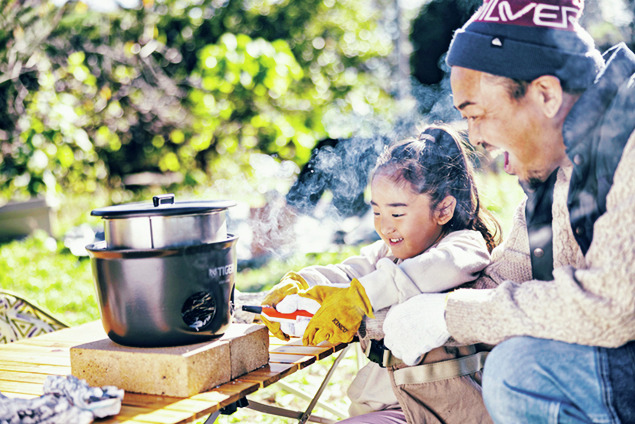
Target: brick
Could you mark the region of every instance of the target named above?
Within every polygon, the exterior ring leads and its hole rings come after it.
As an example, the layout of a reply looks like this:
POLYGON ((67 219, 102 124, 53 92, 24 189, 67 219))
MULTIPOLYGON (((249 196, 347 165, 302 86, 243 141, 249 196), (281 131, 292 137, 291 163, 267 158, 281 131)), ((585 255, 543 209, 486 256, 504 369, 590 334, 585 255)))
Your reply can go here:
POLYGON ((77 377, 85 380, 92 386, 114 385, 127 391, 140 393, 182 397, 188 397, 229 381, 268 363, 269 336, 266 327, 259 325, 233 323, 221 338, 206 342, 182 346, 154 348, 145 348, 122 346, 106 338, 80 345, 71 348, 71 373, 77 377))

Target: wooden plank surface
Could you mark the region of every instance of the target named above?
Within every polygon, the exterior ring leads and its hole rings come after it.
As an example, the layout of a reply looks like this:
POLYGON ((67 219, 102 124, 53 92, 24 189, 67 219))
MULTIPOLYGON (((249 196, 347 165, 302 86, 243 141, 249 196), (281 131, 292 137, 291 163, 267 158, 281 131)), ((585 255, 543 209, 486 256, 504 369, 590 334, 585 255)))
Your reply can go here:
POLYGON ((269 353, 269 363, 290 364, 294 364, 298 370, 306 367, 316 362, 315 356, 304 356, 288 354, 280 353, 269 353))
POLYGON ((40 396, 43 392, 42 388, 42 384, 38 383, 21 382, 17 382, 12 380, 5 380, 5 374, 3 373, 0 377, 0 392, 8 396, 10 394, 17 394, 24 395, 22 397, 27 397, 40 396))
MULTIPOLYGON (((100 424, 126 423, 131 424, 184 424, 203 418, 223 408, 260 389, 268 386, 342 349, 345 345, 333 346, 326 344, 314 347, 303 346, 300 338, 287 342, 271 337, 268 364, 208 391, 184 398, 125 392, 121 413, 115 417, 99 420, 100 424)), ((71 374, 70 363, 70 348, 82 344, 102 339, 105 333, 100 322, 96 321, 87 324, 0 346, 0 392, 10 397, 23 398, 36 397, 42 394, 44 380, 49 375, 67 375, 71 374)))
POLYGON ((39 373, 49 375, 64 375, 68 371, 68 367, 63 365, 32 364, 14 360, 0 360, 0 371, 14 371, 30 373, 39 373))
POLYGON ((47 374, 37 373, 33 373, 20 371, 10 370, 4 370, 1 377, 3 381, 5 380, 14 382, 19 383, 33 383, 42 386, 48 376, 47 374))
POLYGON ((259 384, 259 388, 263 388, 268 386, 295 372, 299 368, 294 364, 279 364, 271 363, 259 369, 238 378, 237 380, 253 382, 259 384))

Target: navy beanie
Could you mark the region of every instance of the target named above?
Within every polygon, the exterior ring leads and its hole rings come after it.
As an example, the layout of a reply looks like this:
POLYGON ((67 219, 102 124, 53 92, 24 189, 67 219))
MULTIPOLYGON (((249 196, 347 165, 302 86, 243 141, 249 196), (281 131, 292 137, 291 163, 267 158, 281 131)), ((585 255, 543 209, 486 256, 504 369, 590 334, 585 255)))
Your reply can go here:
POLYGON ((578 21, 583 12, 583 0, 484 0, 483 4, 463 27, 456 31, 445 60, 449 66, 458 66, 518 80, 530 81, 542 75, 553 75, 559 78, 565 90, 582 90, 591 85, 604 65, 600 52, 596 49, 592 37, 580 26, 578 21))

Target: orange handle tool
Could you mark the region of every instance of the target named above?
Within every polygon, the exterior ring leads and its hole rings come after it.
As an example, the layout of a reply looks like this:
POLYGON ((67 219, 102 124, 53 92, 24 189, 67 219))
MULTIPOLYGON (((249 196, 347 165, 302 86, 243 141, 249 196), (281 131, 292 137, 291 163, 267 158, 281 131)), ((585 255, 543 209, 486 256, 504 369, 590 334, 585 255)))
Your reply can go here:
POLYGON ((284 313, 278 312, 274 307, 261 306, 243 305, 242 310, 244 311, 263 315, 274 320, 281 320, 296 321, 297 318, 302 317, 306 317, 310 318, 314 315, 308 311, 304 310, 297 310, 291 313, 284 313))

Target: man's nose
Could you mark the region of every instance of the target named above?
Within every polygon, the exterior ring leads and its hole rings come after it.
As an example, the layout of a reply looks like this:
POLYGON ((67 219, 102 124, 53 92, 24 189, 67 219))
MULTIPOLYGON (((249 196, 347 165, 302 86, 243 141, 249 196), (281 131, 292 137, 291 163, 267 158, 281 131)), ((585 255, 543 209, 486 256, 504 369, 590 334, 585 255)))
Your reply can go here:
POLYGON ((470 123, 468 123, 468 139, 470 143, 471 144, 476 147, 480 146, 485 142, 477 125, 470 123))

